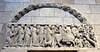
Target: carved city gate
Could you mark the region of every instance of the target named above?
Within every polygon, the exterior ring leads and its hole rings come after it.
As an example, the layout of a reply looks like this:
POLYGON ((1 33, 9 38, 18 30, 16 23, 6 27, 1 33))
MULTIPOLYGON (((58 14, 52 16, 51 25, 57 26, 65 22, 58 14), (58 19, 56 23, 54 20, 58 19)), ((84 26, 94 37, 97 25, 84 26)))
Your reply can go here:
MULTIPOLYGON (((60 5, 62 4, 49 3, 45 3, 47 4, 41 4, 31 5, 26 8, 25 8, 16 15, 15 16, 7 26, 7 31, 6 40, 7 44, 6 47, 29 47, 38 48, 36 49, 40 48, 44 48, 45 51, 48 48, 50 48, 50 50, 53 50, 54 48, 58 49, 59 48, 65 48, 65 49, 67 48, 96 48, 97 46, 97 42, 95 37, 95 33, 93 32, 93 28, 91 24, 89 24, 85 18, 81 16, 82 15, 75 10, 68 6, 60 5), (27 13, 31 11, 31 10, 35 10, 40 9, 43 8, 57 8, 68 12, 77 18, 82 24, 83 25, 69 25, 63 24, 65 25, 53 24, 17 24, 16 21, 17 23, 19 19, 27 13)), ((63 49, 61 49, 63 50, 65 50, 63 49)))

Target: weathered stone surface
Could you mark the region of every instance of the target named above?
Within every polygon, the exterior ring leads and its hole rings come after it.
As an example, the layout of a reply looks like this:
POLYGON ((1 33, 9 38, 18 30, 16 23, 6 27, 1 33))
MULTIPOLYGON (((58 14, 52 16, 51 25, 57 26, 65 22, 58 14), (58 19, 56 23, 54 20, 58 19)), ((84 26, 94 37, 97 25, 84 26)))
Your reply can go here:
POLYGON ((7 3, 0 3, 0 11, 4 11, 5 7, 5 4, 7 3))
POLYGON ((100 4, 100 0, 96 0, 96 3, 99 4, 100 4))
POLYGON ((100 36, 100 25, 95 25, 96 34, 100 36))
POLYGON ((4 0, 0 0, 0 2, 4 2, 4 0))
POLYGON ((98 46, 99 49, 100 47, 100 33, 97 37, 96 35, 98 46))
POLYGON ((75 24, 73 22, 73 18, 64 18, 63 22, 64 20, 64 24, 66 24, 70 25, 71 24, 75 24))
POLYGON ((31 17, 23 17, 16 23, 31 23, 32 21, 31 17))
POLYGON ((95 24, 94 20, 94 16, 91 15, 93 14, 82 14, 82 16, 86 18, 89 23, 90 24, 94 25, 95 24))
POLYGON ((32 23, 37 24, 46 24, 46 22, 47 18, 45 17, 32 17, 32 23))
POLYGON ((65 12, 65 17, 68 18, 76 18, 74 16, 67 12, 65 12))
POLYGON ((82 24, 77 18, 73 18, 73 23, 76 24, 82 24))
POLYGON ((4 0, 4 2, 30 2, 32 0, 4 0))
POLYGON ((89 6, 90 5, 71 5, 73 4, 69 5, 70 7, 74 9, 80 13, 91 13, 89 6))
POLYGON ((79 50, 78 52, 100 52, 100 50, 96 49, 87 49, 83 50, 79 50))
POLYGON ((90 5, 92 13, 100 13, 100 5, 90 5))
POLYGON ((3 11, 21 11, 23 8, 23 3, 6 3, 5 10, 3 11))
POLYGON ((28 13, 23 16, 27 16, 30 17, 39 16, 40 12, 40 10, 33 10, 28 13))
POLYGON ((0 32, 1 32, 3 24, 0 24, 0 32))
POLYGON ((56 17, 57 18, 52 17, 54 18, 47 17, 47 23, 50 24, 63 24, 63 18, 59 17, 58 18, 56 17))
POLYGON ((86 0, 88 1, 84 0, 75 0, 75 4, 96 4, 95 1, 96 0, 86 0))
POLYGON ((40 16, 54 16, 54 8, 42 8, 44 9, 40 9, 40 16))
POLYGON ((64 11, 60 9, 55 9, 54 14, 55 12, 55 16, 61 17, 65 17, 65 11, 64 11))
POLYGON ((55 3, 67 4, 73 4, 74 2, 74 0, 55 0, 55 3))
POLYGON ((89 15, 88 18, 88 19, 93 20, 90 22, 93 22, 95 24, 100 24, 100 19, 99 21, 100 17, 99 19, 100 15, 98 14, 87 14, 89 15), (90 18, 89 19, 89 17, 90 17, 90 18))
POLYGON ((55 3, 55 1, 53 0, 35 0, 33 1, 35 4, 44 3, 55 3))
POLYGON ((4 45, 4 36, 2 36, 6 34, 0 33, 0 52, 1 50, 4 45))
POLYGON ((9 23, 11 18, 12 17, 1 17, 0 19, 0 23, 9 23))
POLYGON ((0 23, 8 23, 17 13, 18 12, 1 12, 0 23))

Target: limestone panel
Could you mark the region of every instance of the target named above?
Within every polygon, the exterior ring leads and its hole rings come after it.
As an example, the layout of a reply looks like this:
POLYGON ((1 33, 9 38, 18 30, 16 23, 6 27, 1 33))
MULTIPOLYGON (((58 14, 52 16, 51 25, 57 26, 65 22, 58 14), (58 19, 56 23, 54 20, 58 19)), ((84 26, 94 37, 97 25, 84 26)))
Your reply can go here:
POLYGON ((100 5, 90 5, 92 12, 93 13, 100 13, 100 5))
POLYGON ((84 16, 90 24, 95 24, 94 20, 94 16, 93 18, 92 14, 82 14, 83 18, 84 16))
POLYGON ((39 16, 40 10, 33 10, 28 13, 23 16, 29 16, 27 17, 32 16, 30 17, 35 16, 39 16))
POLYGON ((4 0, 4 2, 30 2, 32 0, 4 0))
POLYGON ((56 18, 52 17, 54 18, 47 17, 47 23, 50 24, 63 24, 63 18, 59 17, 60 18, 56 18))
POLYGON ((96 4, 95 0, 75 0, 75 4, 96 4))
POLYGON ((46 17, 32 17, 32 23, 35 24, 46 24, 46 17))
POLYGON ((100 25, 95 25, 96 34, 100 36, 100 25))
POLYGON ((83 50, 79 50, 78 52, 100 52, 100 50, 96 49, 87 49, 83 50))
POLYGON ((0 11, 4 11, 5 5, 5 3, 0 3, 0 11))
POLYGON ((0 0, 0 2, 3 2, 5 0, 0 0))
POLYGON ((69 25, 73 24, 73 18, 64 18, 63 22, 64 20, 64 24, 68 24, 69 25))
POLYGON ((54 8, 42 8, 44 9, 40 9, 40 16, 54 16, 54 8))
POLYGON ((18 12, 1 12, 0 23, 8 23, 17 13, 18 12))
POLYGON ((35 0, 33 1, 35 4, 44 3, 55 3, 55 1, 53 0, 35 0))
POLYGON ((55 9, 55 16, 64 17, 65 17, 65 11, 64 11, 60 9, 55 9))
POLYGON ((89 6, 90 5, 71 5, 73 4, 69 5, 70 7, 81 13, 91 13, 89 6))
POLYGON ((2 36, 3 34, 4 33, 0 33, 0 52, 1 50, 4 45, 4 36, 2 36))
POLYGON ((0 23, 9 23, 9 22, 11 18, 12 17, 1 17, 0 19, 0 23))
POLYGON ((21 11, 23 8, 23 3, 6 3, 5 11, 21 11))
POLYGON ((1 11, 0 13, 0 19, 1 17, 1 11))
POLYGON ((56 3, 67 4, 73 4, 74 2, 74 0, 55 0, 56 3))
POLYGON ((11 12, 7 11, 9 12, 6 11, 5 12, 1 12, 1 17, 10 18, 14 17, 17 13, 18 15, 18 12, 11 12))
MULTIPOLYGON (((99 49, 100 47, 100 36, 96 36, 98 45, 99 49)), ((100 35, 100 34, 99 33, 99 35, 100 35)))
POLYGON ((73 23, 76 24, 82 24, 77 18, 73 18, 73 23))
POLYGON ((100 4, 100 0, 96 0, 96 3, 99 4, 100 4))
POLYGON ((31 23, 32 20, 31 17, 23 17, 16 23, 31 23))
POLYGON ((65 12, 65 17, 70 18, 75 18, 73 15, 67 12, 65 12))
POLYGON ((100 24, 100 14, 90 14, 89 17, 92 17, 90 18, 94 20, 91 22, 94 22, 94 24, 100 24))
POLYGON ((0 24, 0 32, 1 32, 3 24, 0 24))

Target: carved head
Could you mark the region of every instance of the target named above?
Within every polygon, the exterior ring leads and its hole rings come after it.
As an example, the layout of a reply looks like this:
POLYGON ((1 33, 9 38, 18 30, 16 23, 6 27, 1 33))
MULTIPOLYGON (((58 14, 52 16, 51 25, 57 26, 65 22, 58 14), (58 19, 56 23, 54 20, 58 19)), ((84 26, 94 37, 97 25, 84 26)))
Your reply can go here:
POLYGON ((18 24, 14 24, 15 27, 18 27, 18 24))
POLYGON ((8 27, 12 27, 12 24, 8 24, 8 27))
POLYGON ((60 27, 59 23, 58 25, 57 23, 56 27, 60 27))
POLYGON ((25 27, 25 24, 21 24, 22 27, 25 27))
POLYGON ((27 23, 27 27, 30 27, 32 25, 28 24, 27 23))
POLYGON ((62 24, 64 25, 62 26, 66 28, 67 25, 66 24, 62 24))
POLYGON ((40 25, 37 25, 37 28, 40 28, 40 25))
POLYGON ((33 24, 34 27, 36 27, 36 24, 33 24))
POLYGON ((49 24, 48 27, 51 28, 52 26, 52 24, 49 24))

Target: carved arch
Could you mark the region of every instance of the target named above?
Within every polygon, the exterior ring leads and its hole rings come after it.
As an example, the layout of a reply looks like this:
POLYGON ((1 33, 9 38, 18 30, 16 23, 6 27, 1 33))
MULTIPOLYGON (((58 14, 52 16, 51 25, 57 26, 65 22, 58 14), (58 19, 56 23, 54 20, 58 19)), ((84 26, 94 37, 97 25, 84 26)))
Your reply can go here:
POLYGON ((23 11, 18 12, 18 14, 14 16, 14 17, 10 22, 14 23, 18 22, 19 19, 27 13, 33 10, 35 10, 43 8, 56 8, 60 9, 64 11, 66 11, 73 15, 74 16, 82 23, 87 24, 88 23, 86 19, 84 17, 83 18, 81 14, 76 11, 77 10, 70 8, 72 7, 62 5, 57 3, 58 4, 52 3, 47 3, 43 4, 44 3, 40 4, 36 4, 30 5, 22 10, 23 11))

